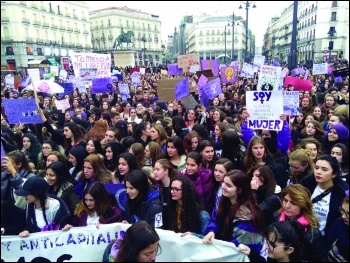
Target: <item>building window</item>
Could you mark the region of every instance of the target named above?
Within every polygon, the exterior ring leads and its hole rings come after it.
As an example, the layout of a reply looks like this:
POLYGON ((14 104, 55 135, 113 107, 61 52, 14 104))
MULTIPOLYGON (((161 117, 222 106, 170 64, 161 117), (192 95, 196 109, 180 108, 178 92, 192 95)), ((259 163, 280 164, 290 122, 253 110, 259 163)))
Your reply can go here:
POLYGON ((37 55, 41 56, 44 55, 42 49, 43 48, 37 48, 37 55))
POLYGON ((32 47, 28 46, 26 48, 27 55, 33 55, 32 47))
POLYGON ((331 15, 331 21, 336 21, 337 19, 336 20, 336 15, 337 13, 336 12, 332 12, 331 15))
POLYGON ((338 1, 332 1, 332 7, 338 7, 338 1))
POLYGON ((14 55, 14 51, 12 46, 7 46, 6 49, 6 55, 14 55))
POLYGON ((111 26, 111 21, 112 20, 108 19, 108 26, 111 26))

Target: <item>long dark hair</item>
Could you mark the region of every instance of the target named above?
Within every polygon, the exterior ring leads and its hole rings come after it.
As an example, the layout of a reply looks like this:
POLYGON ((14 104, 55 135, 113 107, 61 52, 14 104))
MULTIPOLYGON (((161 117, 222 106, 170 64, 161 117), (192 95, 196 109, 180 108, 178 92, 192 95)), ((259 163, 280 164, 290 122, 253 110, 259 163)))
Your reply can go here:
MULTIPOLYGON (((139 170, 140 168, 138 165, 136 157, 134 154, 127 152, 120 154, 119 156, 117 165, 119 165, 119 162, 120 158, 123 158, 127 163, 129 167, 129 173, 134 170, 139 170)), ((119 182, 123 182, 125 180, 124 176, 122 176, 119 172, 118 166, 115 172, 115 178, 116 176, 119 181, 119 182)))
POLYGON ((58 161, 50 164, 46 169, 46 172, 49 168, 50 169, 55 173, 57 180, 57 185, 55 186, 49 186, 48 191, 49 194, 52 194, 57 195, 57 194, 61 188, 64 190, 68 187, 69 187, 69 183, 70 183, 75 186, 76 182, 74 179, 70 174, 68 169, 65 164, 62 163, 58 161))

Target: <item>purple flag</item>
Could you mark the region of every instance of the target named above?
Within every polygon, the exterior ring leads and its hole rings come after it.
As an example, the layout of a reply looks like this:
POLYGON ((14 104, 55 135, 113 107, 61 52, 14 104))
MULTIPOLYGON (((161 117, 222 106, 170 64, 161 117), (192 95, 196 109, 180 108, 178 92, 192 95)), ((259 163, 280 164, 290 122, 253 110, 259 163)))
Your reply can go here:
POLYGON ((305 74, 305 70, 303 68, 299 68, 299 75, 304 75, 305 74))
POLYGON ((275 66, 280 67, 280 63, 277 61, 276 61, 272 63, 272 66, 275 66))
POLYGON ((189 95, 190 91, 189 90, 189 80, 187 77, 183 79, 176 83, 175 88, 175 98, 178 100, 180 100, 185 97, 189 95))
POLYGON ((101 93, 106 93, 115 92, 115 89, 112 84, 113 82, 111 77, 107 77, 105 78, 98 78, 92 79, 92 87, 91 92, 92 94, 101 93))
POLYGON ((168 74, 171 75, 177 75, 177 68, 178 70, 177 64, 169 64, 167 65, 168 69, 168 74))
POLYGON ((217 78, 207 83, 203 86, 202 87, 202 91, 203 95, 205 92, 205 96, 209 99, 212 99, 217 96, 221 94, 222 92, 222 91, 220 83, 220 78, 217 78))
POLYGON ((28 124, 43 123, 38 113, 38 107, 36 102, 34 98, 29 98, 31 99, 6 99, 2 100, 3 105, 4 104, 6 115, 7 115, 9 124, 17 124, 21 123, 24 124, 28 124))
POLYGON ((221 70, 221 82, 224 83, 228 83, 228 82, 232 83, 236 82, 237 78, 238 66, 229 66, 227 67, 222 67, 221 70))
POLYGON ((202 60, 200 61, 201 69, 203 70, 208 69, 212 69, 213 73, 214 76, 217 77, 219 73, 219 65, 217 60, 202 60))
POLYGON ((209 99, 207 98, 204 92, 203 91, 200 97, 200 104, 201 104, 205 107, 208 112, 210 111, 209 99))
POLYGON ((199 79, 197 84, 198 92, 201 96, 202 95, 202 91, 201 87, 207 83, 208 79, 204 74, 201 74, 200 78, 199 79))
POLYGON ((343 77, 339 76, 335 78, 334 79, 335 82, 340 82, 341 84, 342 80, 342 78, 343 77))

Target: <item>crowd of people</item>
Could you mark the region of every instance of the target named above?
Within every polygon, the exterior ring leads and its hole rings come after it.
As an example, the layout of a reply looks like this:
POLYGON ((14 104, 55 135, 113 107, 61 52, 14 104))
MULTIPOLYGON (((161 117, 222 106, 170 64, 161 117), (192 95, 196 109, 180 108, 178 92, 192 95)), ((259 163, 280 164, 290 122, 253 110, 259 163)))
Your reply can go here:
MULTIPOLYGON (((192 235, 202 239, 203 243, 209 245, 216 239, 234 243, 252 261, 315 261, 349 262, 349 75, 336 80, 333 75, 312 75, 311 69, 307 78, 315 83, 311 91, 299 91, 300 104, 298 116, 288 116, 281 112, 279 117, 284 124, 281 131, 253 130, 247 126, 248 113, 245 98, 245 91, 256 90, 258 79, 239 77, 235 83, 221 83, 222 94, 210 100, 210 110, 198 103, 194 108, 187 108, 179 100, 163 101, 158 96, 157 81, 165 77, 156 70, 147 70, 136 87, 132 85, 129 70, 120 68, 124 81, 130 88, 130 98, 123 102, 116 82, 116 93, 104 94, 92 94, 75 89, 72 94, 63 95, 70 101, 70 108, 60 110, 56 108, 57 95, 37 93, 41 124, 9 124, 4 106, 1 113, 1 141, 6 155, 1 158, 1 219, 2 234, 26 237, 32 233, 55 230, 69 231, 72 227, 107 224, 118 222, 132 224, 123 239, 114 241, 106 248, 103 261, 122 262, 132 261, 153 262, 159 252, 166 253, 167 248, 159 246, 159 237, 154 229, 159 228, 176 232, 183 236, 192 235), (127 198, 116 198, 105 185, 124 184, 127 198)), ((33 92, 7 89, 2 84, 1 99, 25 99, 34 97, 33 92)), ((193 81, 198 81, 196 74, 185 74, 193 81)), ((287 86, 286 90, 294 90, 294 86, 287 86)), ((197 92, 192 96, 199 101, 197 92)))

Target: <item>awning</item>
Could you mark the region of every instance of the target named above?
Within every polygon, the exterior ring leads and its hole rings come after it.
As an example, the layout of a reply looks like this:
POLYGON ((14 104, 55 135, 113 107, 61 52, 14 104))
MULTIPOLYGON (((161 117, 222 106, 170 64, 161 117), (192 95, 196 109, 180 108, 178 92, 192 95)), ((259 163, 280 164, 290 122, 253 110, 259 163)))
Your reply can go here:
POLYGON ((32 61, 28 61, 28 65, 39 64, 48 64, 48 61, 44 60, 30 60, 32 61))
POLYGON ((46 58, 50 65, 56 66, 60 66, 60 64, 54 59, 56 58, 50 57, 46 57, 46 58))

